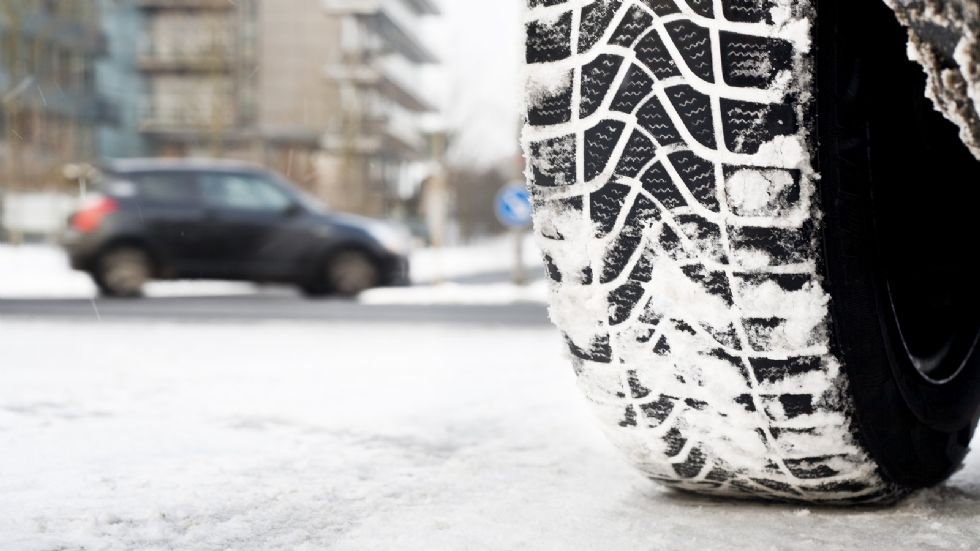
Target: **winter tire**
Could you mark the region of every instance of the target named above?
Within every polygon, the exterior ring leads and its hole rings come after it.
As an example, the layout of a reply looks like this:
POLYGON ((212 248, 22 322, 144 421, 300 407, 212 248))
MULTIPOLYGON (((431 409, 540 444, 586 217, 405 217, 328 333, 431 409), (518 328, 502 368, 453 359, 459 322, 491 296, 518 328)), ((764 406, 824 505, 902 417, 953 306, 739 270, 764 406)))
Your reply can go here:
POLYGON ((109 250, 100 257, 93 278, 102 295, 113 297, 131 298, 141 296, 145 285, 152 276, 152 265, 150 259, 146 253, 140 249, 131 247, 118 247, 109 250))
POLYGON ((612 439, 647 476, 676 488, 711 494, 808 502, 863 503, 891 501, 914 489, 942 482, 960 465, 976 424, 980 391, 980 288, 970 262, 980 231, 974 212, 980 202, 980 164, 924 96, 924 71, 906 58, 905 33, 884 3, 824 0, 530 0, 526 16, 527 118, 523 139, 535 209, 535 227, 552 283, 551 316, 566 338, 580 383, 612 439))

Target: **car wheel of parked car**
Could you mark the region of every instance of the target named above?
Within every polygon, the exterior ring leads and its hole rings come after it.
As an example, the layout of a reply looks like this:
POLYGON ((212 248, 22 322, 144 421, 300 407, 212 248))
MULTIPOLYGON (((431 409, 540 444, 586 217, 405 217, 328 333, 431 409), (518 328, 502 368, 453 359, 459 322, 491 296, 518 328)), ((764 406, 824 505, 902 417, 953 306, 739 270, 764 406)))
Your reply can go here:
POLYGON ((925 75, 906 57, 905 32, 883 2, 747 0, 600 0, 589 3, 529 0, 527 31, 528 123, 523 134, 537 231, 552 284, 551 316, 565 335, 582 388, 597 410, 610 437, 647 476, 676 488, 720 495, 838 503, 891 501, 915 489, 941 482, 958 468, 972 438, 980 402, 980 290, 971 261, 980 234, 975 212, 980 200, 980 165, 924 95, 925 75))
POLYGON ((141 295, 144 285, 152 278, 152 264, 150 258, 143 250, 132 247, 120 247, 109 250, 99 258, 94 279, 103 295, 117 297, 136 297, 141 295))

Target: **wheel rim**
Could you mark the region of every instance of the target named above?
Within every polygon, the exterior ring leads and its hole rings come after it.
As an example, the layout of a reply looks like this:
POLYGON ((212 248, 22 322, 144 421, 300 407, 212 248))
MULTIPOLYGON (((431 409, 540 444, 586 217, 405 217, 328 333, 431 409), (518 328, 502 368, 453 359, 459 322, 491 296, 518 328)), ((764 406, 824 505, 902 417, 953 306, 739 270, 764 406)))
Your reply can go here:
POLYGON ((924 79, 921 67, 908 60, 904 48, 897 44, 877 49, 876 60, 889 82, 880 84, 874 101, 864 107, 871 113, 872 192, 882 288, 890 323, 896 327, 895 350, 902 351, 918 372, 929 381, 940 385, 956 378, 976 350, 980 332, 980 287, 971 268, 973 252, 980 241, 980 226, 975 221, 975 209, 980 200, 980 164, 959 139, 957 128, 937 112, 923 93, 924 79))
POLYGON ((102 281, 109 290, 115 293, 125 295, 134 295, 139 293, 150 276, 148 264, 144 256, 140 253, 133 251, 111 253, 103 262, 102 281))
POLYGON ((332 289, 339 293, 346 295, 353 295, 376 285, 378 280, 377 270, 371 260, 361 253, 350 252, 340 254, 328 265, 328 280, 332 289))

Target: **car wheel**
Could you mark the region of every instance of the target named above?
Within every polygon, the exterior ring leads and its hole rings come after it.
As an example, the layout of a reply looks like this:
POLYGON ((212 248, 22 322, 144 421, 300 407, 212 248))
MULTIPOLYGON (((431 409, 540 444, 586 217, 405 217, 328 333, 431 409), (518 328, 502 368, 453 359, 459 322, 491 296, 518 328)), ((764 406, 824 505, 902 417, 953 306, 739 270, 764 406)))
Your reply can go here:
POLYGON ((580 383, 611 438, 648 477, 679 489, 719 495, 824 503, 886 502, 945 479, 960 466, 975 427, 980 399, 980 291, 970 262, 980 234, 974 211, 980 200, 980 165, 924 96, 925 76, 906 56, 905 33, 883 2, 736 0, 549 2, 530 0, 527 29, 528 115, 523 138, 535 211, 535 227, 552 282, 551 315, 566 338, 580 383))
POLYGON ((345 250, 331 255, 312 276, 300 284, 300 289, 304 295, 311 297, 323 297, 333 294, 348 297, 355 296, 360 293, 379 284, 381 279, 380 273, 376 264, 367 254, 356 250, 345 250))
POLYGON ((342 296, 354 296, 379 284, 380 274, 377 265, 368 255, 360 251, 352 250, 347 250, 332 256, 326 266, 326 281, 331 291, 342 296))
POLYGON ((131 298, 141 296, 144 285, 152 278, 152 266, 149 256, 141 249, 129 247, 113 248, 102 255, 99 260, 94 279, 101 292, 106 296, 131 298))

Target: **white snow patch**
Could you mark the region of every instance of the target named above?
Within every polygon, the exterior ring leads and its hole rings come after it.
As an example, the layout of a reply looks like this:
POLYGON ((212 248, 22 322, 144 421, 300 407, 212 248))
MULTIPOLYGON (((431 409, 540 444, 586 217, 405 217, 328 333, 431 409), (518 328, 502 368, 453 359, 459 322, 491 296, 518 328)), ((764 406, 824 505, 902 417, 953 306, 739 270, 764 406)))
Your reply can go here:
MULTIPOLYGON (((97 295, 97 289, 86 274, 71 269, 65 253, 55 247, 43 245, 28 245, 18 246, 0 245, 0 298, 90 298, 97 295)), ((239 295, 256 293, 259 288, 255 285, 247 283, 216 281, 161 281, 148 284, 145 290, 147 297, 183 297, 239 295)))
POLYGON ((784 170, 744 168, 739 170, 730 176, 726 182, 727 195, 731 207, 735 209, 741 214, 756 216, 777 216, 787 205, 780 204, 779 199, 795 184, 792 174, 784 170))
POLYGON ((677 319, 689 319, 704 320, 722 327, 732 322, 732 313, 730 308, 719 295, 709 293, 707 289, 693 281, 669 258, 657 257, 654 262, 649 290, 650 300, 649 309, 667 316, 677 316, 677 319))
POLYGON ((406 287, 378 288, 364 292, 357 298, 360 303, 370 304, 503 304, 529 302, 546 303, 548 287, 545 280, 539 280, 524 286, 509 283, 464 285, 452 283, 406 287))
POLYGON ((259 325, 54 324, 0 322, 0 525, 0 548, 7 550, 92 549, 385 550, 649 550, 794 549, 804 551, 851 548, 926 549, 972 549, 980 539, 980 461, 975 454, 947 485, 920 494, 897 507, 849 511, 704 499, 666 491, 629 468, 603 438, 560 353, 564 347, 553 329, 444 327, 263 324, 259 325))
MULTIPOLYGON (((0 245, 0 298, 91 298, 97 295, 97 290, 88 275, 71 269, 65 254, 61 249, 48 245, 28 245, 20 246, 0 245)), ((467 246, 419 249, 413 252, 410 263, 412 280, 424 285, 419 291, 406 291, 403 298, 393 300, 409 303, 428 295, 440 300, 447 300, 453 293, 463 295, 464 288, 434 288, 425 286, 447 278, 467 276, 491 272, 505 272, 513 269, 515 243, 512 235, 486 239, 467 246)), ((150 297, 179 297, 245 295, 260 292, 262 287, 249 283, 216 281, 158 281, 147 284, 146 295, 150 297)), ((522 236, 522 262, 528 271, 541 264, 541 255, 532 236, 522 236)), ((471 288, 473 292, 487 292, 498 300, 509 294, 519 298, 524 291, 517 290, 505 291, 505 285, 494 288, 471 288)), ((480 302, 480 297, 461 297, 461 301, 480 302)), ((529 290, 527 295, 537 301, 539 291, 529 290)), ((398 293, 393 289, 387 294, 378 295, 394 297, 398 293)))
MULTIPOLYGON (((447 278, 471 275, 488 272, 509 270, 513 268, 515 243, 513 235, 504 235, 478 241, 470 244, 450 247, 417 249, 410 255, 411 281, 424 284, 438 281, 447 278)), ((541 253, 533 236, 529 234, 522 237, 522 261, 525 266, 539 266, 541 262, 541 253)))
POLYGON ((808 168, 809 162, 805 147, 799 136, 793 135, 789 136, 777 136, 772 140, 761 145, 758 151, 753 157, 753 163, 763 166, 781 166, 787 168, 795 168, 804 169, 808 168))

